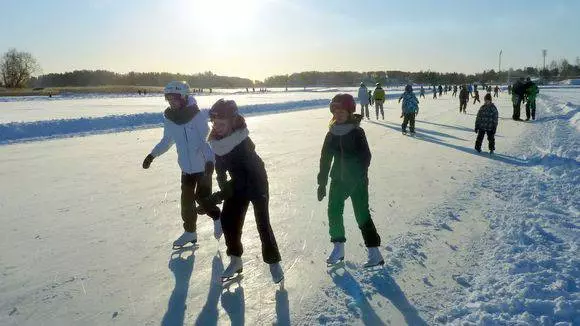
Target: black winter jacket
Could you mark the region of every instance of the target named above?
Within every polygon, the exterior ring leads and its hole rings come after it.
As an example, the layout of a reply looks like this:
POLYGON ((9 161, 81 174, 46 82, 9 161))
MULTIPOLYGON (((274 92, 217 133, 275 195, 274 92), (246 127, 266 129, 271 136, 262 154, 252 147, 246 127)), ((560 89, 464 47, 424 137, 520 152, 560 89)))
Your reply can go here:
POLYGON ((362 180, 366 180, 371 159, 371 154, 364 130, 360 126, 361 115, 354 115, 353 119, 345 124, 337 125, 332 126, 325 138, 321 153, 320 164, 320 170, 317 178, 319 186, 326 186, 328 181, 329 171, 331 179, 347 183, 356 183, 362 180))
POLYGON ((245 132, 239 133, 237 132, 217 142, 231 141, 233 148, 225 153, 217 148, 215 140, 209 140, 215 152, 216 162, 215 166, 218 184, 223 191, 227 185, 227 173, 228 171, 231 179, 231 184, 234 196, 241 196, 250 200, 268 196, 269 188, 267 175, 264 164, 262 160, 255 151, 255 145, 249 137, 246 128, 245 132))

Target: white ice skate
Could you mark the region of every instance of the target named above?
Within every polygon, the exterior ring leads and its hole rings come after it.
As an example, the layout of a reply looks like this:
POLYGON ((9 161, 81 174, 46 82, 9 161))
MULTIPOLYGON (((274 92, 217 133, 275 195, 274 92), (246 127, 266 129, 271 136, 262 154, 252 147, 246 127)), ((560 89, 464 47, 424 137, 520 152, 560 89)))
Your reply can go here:
POLYGON ((218 219, 213 221, 214 225, 214 236, 216 240, 219 240, 221 237, 223 233, 221 224, 221 220, 218 219))
POLYGON ((331 253, 327 259, 326 261, 328 265, 334 265, 344 260, 344 243, 340 242, 334 242, 334 247, 331 253))
POLYGON ((230 263, 221 276, 222 282, 226 282, 240 275, 243 271, 243 263, 241 257, 233 256, 229 256, 230 258, 230 263))
POLYGON ((380 265, 384 265, 384 260, 381 253, 380 252, 378 247, 369 247, 368 250, 368 259, 366 263, 364 265, 365 268, 372 267, 380 265))
POLYGON ((178 239, 173 242, 173 247, 176 249, 180 248, 184 246, 189 243, 195 244, 197 241, 197 237, 196 232, 184 232, 178 239))
POLYGON ((281 263, 272 263, 274 264, 269 264, 270 271, 272 278, 273 282, 276 284, 280 283, 284 278, 284 273, 280 264, 281 263))

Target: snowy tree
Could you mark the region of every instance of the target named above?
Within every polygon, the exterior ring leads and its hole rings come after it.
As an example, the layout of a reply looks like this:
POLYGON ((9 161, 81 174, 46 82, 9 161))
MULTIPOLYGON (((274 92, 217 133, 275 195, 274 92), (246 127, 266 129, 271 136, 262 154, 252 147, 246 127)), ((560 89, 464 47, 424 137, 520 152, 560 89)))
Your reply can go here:
POLYGON ((0 60, 0 72, 3 83, 7 88, 20 88, 24 87, 33 74, 38 71, 40 67, 35 58, 29 52, 20 52, 15 49, 11 49, 4 54, 0 60))

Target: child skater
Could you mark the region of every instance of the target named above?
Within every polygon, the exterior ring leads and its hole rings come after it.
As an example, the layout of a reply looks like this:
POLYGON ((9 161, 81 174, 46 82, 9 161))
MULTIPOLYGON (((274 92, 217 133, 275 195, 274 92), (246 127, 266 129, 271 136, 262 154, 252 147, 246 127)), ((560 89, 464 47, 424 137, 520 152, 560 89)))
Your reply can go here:
POLYGON ((221 217, 222 225, 230 263, 222 275, 222 280, 226 281, 241 273, 243 269, 242 257, 243 247, 241 242, 242 230, 247 209, 251 201, 253 206, 257 226, 262 246, 262 258, 269 266, 273 282, 278 283, 283 280, 284 274, 280 264, 281 258, 275 237, 270 224, 269 209, 269 185, 264 164, 262 160, 255 151, 255 146, 251 139, 243 117, 238 112, 238 107, 234 101, 220 99, 214 104, 209 112, 212 124, 212 130, 209 136, 209 142, 215 154, 216 160, 215 166, 218 184, 221 190, 216 196, 224 201, 221 217), (228 171, 230 176, 230 181, 226 180, 228 171))
POLYGON ((402 125, 402 133, 406 135, 407 133, 407 124, 410 124, 410 131, 411 135, 415 135, 415 118, 418 114, 419 110, 419 106, 418 105, 419 101, 414 93, 411 85, 406 85, 404 92, 399 99, 399 104, 403 99, 402 109, 402 113, 401 118, 404 118, 402 125))
POLYGON ((328 214, 330 239, 333 244, 333 249, 327 260, 327 264, 333 265, 343 260, 345 254, 344 245, 346 241, 343 214, 346 199, 350 197, 353 205, 356 220, 368 251, 368 259, 364 266, 369 267, 385 264, 379 249, 380 239, 370 214, 368 199, 368 170, 371 159, 371 154, 364 131, 360 126, 361 116, 354 114, 356 105, 353 97, 348 94, 337 94, 330 103, 330 110, 333 115, 330 125, 330 129, 326 136, 321 153, 320 166, 320 171, 318 175, 318 200, 322 201, 326 195, 326 189, 329 173, 331 179, 328 206, 328 214))
POLYGON ((477 133, 477 137, 475 145, 476 152, 481 152, 481 149, 484 136, 487 134, 489 145, 490 155, 494 153, 495 147, 495 134, 497 129, 498 123, 498 111, 496 107, 492 102, 492 97, 489 93, 484 96, 484 105, 482 105, 478 112, 475 124, 475 132, 477 133))
POLYGON ((208 127, 208 110, 199 110, 199 109, 187 83, 180 81, 172 81, 164 89, 165 98, 169 105, 164 114, 164 125, 163 136, 161 140, 146 157, 142 165, 143 169, 148 169, 155 158, 159 157, 170 149, 172 145, 176 144, 178 163, 181 170, 181 213, 184 231, 173 243, 173 248, 179 248, 189 243, 197 243, 196 229, 197 215, 202 213, 210 216, 214 222, 214 235, 217 240, 221 237, 222 231, 220 220, 220 209, 216 206, 205 202, 201 199, 211 194, 212 184, 212 176, 214 169, 214 154, 207 143, 208 127), (196 209, 195 204, 196 198, 200 206, 200 211, 196 209))

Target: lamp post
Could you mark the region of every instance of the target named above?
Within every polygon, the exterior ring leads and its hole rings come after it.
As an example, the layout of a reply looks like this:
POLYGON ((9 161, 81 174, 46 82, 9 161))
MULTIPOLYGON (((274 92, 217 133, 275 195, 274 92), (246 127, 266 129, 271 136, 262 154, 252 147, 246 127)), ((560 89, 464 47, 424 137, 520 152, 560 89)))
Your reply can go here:
POLYGON ((503 51, 504 50, 500 50, 499 55, 499 62, 498 69, 498 73, 501 72, 501 59, 503 51))

